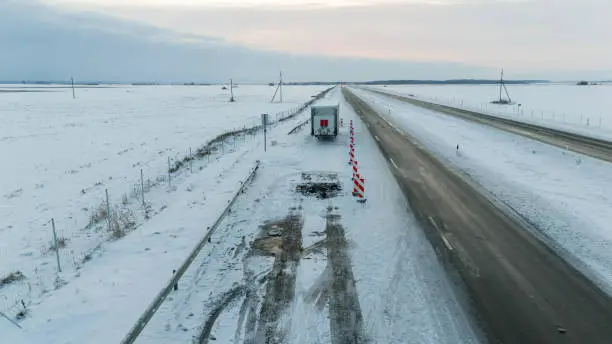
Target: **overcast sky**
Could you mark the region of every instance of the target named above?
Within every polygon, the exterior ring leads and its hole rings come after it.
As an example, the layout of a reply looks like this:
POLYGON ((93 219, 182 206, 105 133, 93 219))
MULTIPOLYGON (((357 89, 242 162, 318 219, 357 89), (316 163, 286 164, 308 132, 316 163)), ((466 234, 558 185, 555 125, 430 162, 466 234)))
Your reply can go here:
POLYGON ((509 78, 612 78, 612 21, 607 19, 612 10, 612 1, 606 0, 253 0, 0 0, 0 38, 10 36, 7 40, 0 40, 0 62, 19 64, 12 72, 0 69, 0 78, 60 77, 68 73, 80 73, 86 78, 109 79, 208 79, 212 81, 229 77, 248 80, 259 80, 281 69, 292 79, 345 79, 358 80, 393 78, 438 79, 465 77, 496 77, 498 68, 505 67, 509 78), (62 60, 69 55, 56 49, 78 49, 75 58, 84 59, 71 65, 62 60), (3 56, 5 51, 14 56, 3 56))

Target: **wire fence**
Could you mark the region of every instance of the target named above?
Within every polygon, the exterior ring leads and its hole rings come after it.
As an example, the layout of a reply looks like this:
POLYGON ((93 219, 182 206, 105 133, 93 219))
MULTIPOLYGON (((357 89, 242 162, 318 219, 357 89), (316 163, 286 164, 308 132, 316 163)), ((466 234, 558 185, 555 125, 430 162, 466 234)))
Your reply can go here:
MULTIPOLYGON (((87 223, 84 227, 75 220, 71 222, 58 222, 48 219, 36 218, 31 221, 33 226, 39 226, 41 222, 48 221, 40 229, 49 233, 49 241, 37 253, 42 257, 57 256, 57 263, 39 262, 26 275, 20 271, 13 271, 5 276, 0 276, 0 288, 2 292, 0 300, 0 312, 10 319, 18 322, 27 316, 29 307, 49 293, 66 285, 72 276, 79 276, 81 269, 89 262, 104 254, 106 242, 120 240, 164 208, 154 210, 150 192, 158 191, 157 199, 165 193, 174 191, 180 180, 204 168, 224 155, 236 151, 240 143, 244 144, 264 130, 261 124, 246 128, 229 130, 218 135, 199 148, 189 147, 186 155, 180 158, 168 157, 167 170, 152 173, 141 168, 134 169, 134 179, 125 190, 120 191, 104 188, 104 194, 97 203, 82 208, 89 213, 87 223), (7 279, 12 274, 23 276, 14 280, 7 279), (7 284, 1 283, 6 278, 7 284), (53 231, 52 221, 55 227, 53 231)), ((327 94, 333 87, 318 94, 302 105, 274 114, 271 125, 277 125, 298 115, 314 102, 327 94)), ((100 183, 97 187, 102 188, 104 184, 100 183)), ((27 255, 35 255, 33 251, 27 255)))

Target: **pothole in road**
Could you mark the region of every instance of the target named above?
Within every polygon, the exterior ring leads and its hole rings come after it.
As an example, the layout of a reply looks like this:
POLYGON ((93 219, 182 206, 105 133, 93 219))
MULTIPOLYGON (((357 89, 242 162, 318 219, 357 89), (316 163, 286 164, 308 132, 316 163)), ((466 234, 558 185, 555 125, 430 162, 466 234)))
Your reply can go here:
POLYGON ((253 241, 252 248, 254 254, 265 256, 274 256, 279 255, 282 251, 282 237, 271 237, 267 236, 265 237, 258 238, 253 241))
POLYGON ((338 178, 337 173, 329 172, 304 172, 302 175, 302 182, 296 186, 296 192, 300 193, 305 196, 316 197, 320 199, 324 199, 336 197, 342 190, 342 186, 338 178))
POLYGON ((291 231, 301 230, 301 221, 299 217, 295 216, 288 216, 288 217, 278 221, 270 222, 264 224, 261 229, 261 235, 252 242, 251 249, 253 254, 263 256, 280 256, 286 249, 283 244, 287 237, 291 237, 291 231))

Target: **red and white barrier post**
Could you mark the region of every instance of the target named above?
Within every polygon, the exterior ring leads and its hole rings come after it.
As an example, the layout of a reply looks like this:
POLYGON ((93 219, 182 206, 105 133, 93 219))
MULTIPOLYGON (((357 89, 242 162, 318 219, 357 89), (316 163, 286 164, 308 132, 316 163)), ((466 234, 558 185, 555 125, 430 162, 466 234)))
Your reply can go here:
POLYGON ((353 166, 353 162, 355 159, 355 144, 354 137, 353 124, 351 119, 350 122, 350 135, 349 154, 349 165, 353 166))
POLYGON ((354 160, 355 160, 355 143, 354 138, 351 134, 350 138, 349 149, 349 165, 352 165, 354 160))
POLYGON ((353 122, 354 121, 350 120, 350 129, 349 160, 349 164, 352 169, 352 174, 353 190, 352 195, 357 198, 358 202, 362 203, 366 202, 365 193, 365 179, 360 176, 358 168, 358 163, 355 157, 355 142, 353 122))
POLYGON ((358 165, 357 161, 354 161, 353 168, 353 176, 352 180, 353 182, 353 191, 352 193, 354 197, 356 197, 358 202, 362 203, 366 202, 365 193, 365 179, 360 176, 358 169, 358 165))
POLYGON ((354 177, 354 191, 355 195, 357 198, 357 202, 364 203, 368 200, 365 197, 365 179, 361 178, 359 174, 357 174, 355 179, 354 177))

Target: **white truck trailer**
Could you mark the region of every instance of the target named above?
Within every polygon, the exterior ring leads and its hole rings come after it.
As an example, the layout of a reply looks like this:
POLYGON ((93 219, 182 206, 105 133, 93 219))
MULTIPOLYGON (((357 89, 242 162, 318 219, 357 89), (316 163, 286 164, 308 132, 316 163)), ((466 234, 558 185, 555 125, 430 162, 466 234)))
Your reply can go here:
POLYGON ((339 126, 339 104, 334 103, 332 104, 319 104, 311 106, 311 135, 319 139, 325 138, 330 139, 335 139, 338 134, 339 126))

